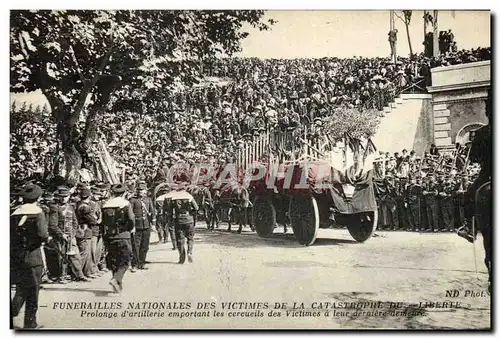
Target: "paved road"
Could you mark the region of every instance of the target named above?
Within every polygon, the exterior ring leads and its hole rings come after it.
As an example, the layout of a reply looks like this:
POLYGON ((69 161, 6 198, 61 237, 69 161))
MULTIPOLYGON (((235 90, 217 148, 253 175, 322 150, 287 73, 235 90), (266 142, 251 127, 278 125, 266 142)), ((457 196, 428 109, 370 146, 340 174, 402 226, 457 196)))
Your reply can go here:
MULTIPOLYGON (((150 270, 134 273, 127 272, 124 282, 124 290, 121 295, 113 294, 108 283, 110 276, 105 276, 88 283, 73 283, 66 285, 46 285, 40 295, 39 322, 47 328, 323 328, 490 328, 490 299, 487 293, 487 275, 482 260, 484 252, 481 246, 481 238, 476 244, 477 274, 475 270, 472 245, 453 234, 439 233, 379 232, 364 244, 355 243, 346 230, 320 230, 317 243, 310 247, 303 247, 295 242, 292 234, 276 234, 266 240, 247 230, 239 234, 198 229, 196 234, 195 263, 182 265, 176 264, 179 255, 167 244, 152 245, 148 257, 150 270), (101 302, 98 317, 90 309, 83 317, 81 310, 60 309, 61 305, 69 302, 82 308, 81 302, 101 302), (420 302, 459 302, 460 304, 436 304, 445 308, 424 307, 420 302), (234 305, 232 310, 222 310, 222 302, 242 302, 234 305), (446 290, 459 290, 459 298, 446 297, 446 290), (466 289, 481 295, 476 297, 464 296, 466 289), (287 303, 286 308, 275 309, 275 303, 287 303), (341 308, 363 305, 361 309, 341 308), (337 308, 331 308, 334 301, 337 308)), ((22 326, 22 314, 13 320, 15 326, 22 326)))

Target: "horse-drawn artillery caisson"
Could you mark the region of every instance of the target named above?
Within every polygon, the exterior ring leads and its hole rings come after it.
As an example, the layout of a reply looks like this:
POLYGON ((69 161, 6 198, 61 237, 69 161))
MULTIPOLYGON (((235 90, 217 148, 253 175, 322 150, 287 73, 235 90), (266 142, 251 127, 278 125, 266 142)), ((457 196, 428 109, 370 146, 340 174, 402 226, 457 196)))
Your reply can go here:
POLYGON ((327 162, 302 160, 289 163, 288 165, 281 165, 280 173, 276 175, 277 169, 267 165, 265 177, 252 181, 250 185, 255 192, 253 219, 258 235, 265 238, 272 234, 278 219, 283 219, 287 207, 291 225, 296 239, 303 245, 311 245, 315 242, 319 228, 328 228, 335 224, 339 224, 345 226, 356 241, 363 242, 370 238, 376 229, 378 215, 373 184, 373 171, 354 171, 353 167, 343 172, 337 170, 331 166, 327 162))

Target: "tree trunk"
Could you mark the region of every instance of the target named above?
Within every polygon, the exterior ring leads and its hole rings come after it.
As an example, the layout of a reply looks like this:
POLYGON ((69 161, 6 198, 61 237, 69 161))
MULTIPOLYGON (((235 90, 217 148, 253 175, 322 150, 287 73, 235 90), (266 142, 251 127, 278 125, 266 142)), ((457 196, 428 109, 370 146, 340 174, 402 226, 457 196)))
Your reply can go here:
POLYGON ((409 44, 410 58, 414 57, 413 56, 413 52, 411 42, 409 31, 409 24, 407 20, 405 20, 405 24, 407 37, 408 43, 409 44))

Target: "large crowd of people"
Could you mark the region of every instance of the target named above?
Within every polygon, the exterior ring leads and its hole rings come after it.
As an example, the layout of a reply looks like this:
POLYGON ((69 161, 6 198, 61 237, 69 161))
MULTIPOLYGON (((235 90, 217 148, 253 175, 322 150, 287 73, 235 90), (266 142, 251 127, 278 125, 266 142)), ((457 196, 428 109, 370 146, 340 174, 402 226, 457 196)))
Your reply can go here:
MULTIPOLYGON (((334 114, 336 107, 365 108, 383 109, 399 92, 412 86, 418 90, 430 84, 430 69, 437 66, 486 60, 491 57, 490 48, 480 48, 470 51, 450 52, 435 59, 426 58, 422 55, 412 59, 399 57, 395 65, 389 58, 333 58, 284 60, 247 58, 220 59, 205 62, 203 70, 206 77, 227 78, 229 81, 215 81, 205 86, 195 86, 171 95, 161 108, 143 115, 135 112, 106 113, 98 119, 99 134, 106 142, 112 156, 127 169, 127 180, 142 177, 153 177, 156 170, 164 165, 164 154, 173 155, 173 160, 182 159, 190 161, 231 158, 255 136, 266 130, 276 130, 281 131, 300 130, 306 126, 310 129, 321 129, 321 119, 334 114)), ((11 130, 11 179, 16 180, 54 169, 57 145, 54 125, 46 109, 35 119, 25 119, 11 130)), ((12 120, 18 119, 17 113, 12 112, 12 120)))
POLYGON ((425 152, 423 157, 417 156, 413 149, 409 152, 405 149, 392 155, 388 153, 381 152, 375 163, 375 170, 378 178, 376 182, 379 213, 378 229, 385 230, 400 230, 429 232, 448 231, 454 231, 464 224, 465 216, 465 200, 464 195, 470 185, 479 174, 480 170, 478 164, 469 162, 467 158, 468 148, 458 145, 452 154, 440 155, 435 146, 431 145, 429 152, 425 152))

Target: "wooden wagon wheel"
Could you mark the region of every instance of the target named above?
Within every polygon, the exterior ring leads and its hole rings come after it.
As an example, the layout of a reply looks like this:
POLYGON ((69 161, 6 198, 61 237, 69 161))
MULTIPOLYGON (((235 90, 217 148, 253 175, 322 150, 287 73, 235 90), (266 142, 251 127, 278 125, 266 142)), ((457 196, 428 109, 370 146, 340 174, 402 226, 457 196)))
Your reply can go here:
POLYGON ((300 244, 308 246, 312 245, 316 239, 319 226, 319 209, 315 198, 309 194, 301 194, 297 195, 291 196, 290 200, 289 211, 291 224, 295 237, 300 244))
POLYGON ((252 214, 254 225, 256 229, 257 234, 261 237, 266 238, 272 235, 276 222, 276 213, 274 205, 269 197, 261 196, 257 196, 254 202, 253 207, 252 214))
POLYGON ((371 211, 354 214, 346 217, 346 226, 348 230, 351 235, 356 241, 361 243, 367 240, 372 236, 376 229, 378 221, 378 211, 371 211))

